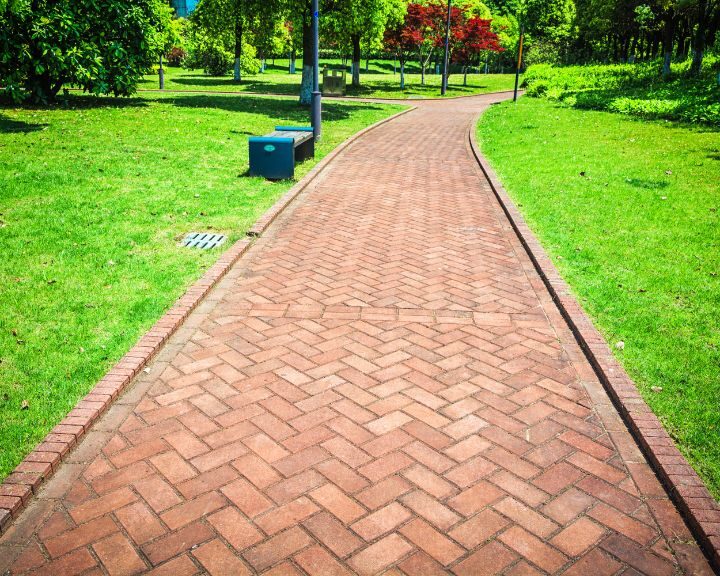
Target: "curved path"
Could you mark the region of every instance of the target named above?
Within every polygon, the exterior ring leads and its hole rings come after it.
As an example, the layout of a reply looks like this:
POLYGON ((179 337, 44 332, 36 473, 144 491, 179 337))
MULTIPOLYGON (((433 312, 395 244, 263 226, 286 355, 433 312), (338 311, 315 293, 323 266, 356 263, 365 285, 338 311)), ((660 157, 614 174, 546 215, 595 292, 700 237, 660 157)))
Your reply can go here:
POLYGON ((468 133, 476 116, 496 95, 428 103, 368 133, 340 154, 265 234, 196 311, 133 388, 114 405, 0 542, 0 556, 13 563, 12 573, 87 574, 293 574, 520 575, 555 573, 578 575, 711 573, 682 520, 655 478, 568 331, 489 188, 468 148, 468 133))

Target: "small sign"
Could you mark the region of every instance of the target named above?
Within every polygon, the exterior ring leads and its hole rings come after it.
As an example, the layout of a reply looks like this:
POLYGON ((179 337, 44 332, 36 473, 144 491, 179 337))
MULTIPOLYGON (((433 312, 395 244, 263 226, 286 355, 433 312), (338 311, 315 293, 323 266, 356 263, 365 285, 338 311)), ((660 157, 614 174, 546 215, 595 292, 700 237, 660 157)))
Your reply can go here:
POLYGON ((268 144, 264 146, 264 150, 267 152, 273 152, 276 150, 275 146, 271 144, 268 144))

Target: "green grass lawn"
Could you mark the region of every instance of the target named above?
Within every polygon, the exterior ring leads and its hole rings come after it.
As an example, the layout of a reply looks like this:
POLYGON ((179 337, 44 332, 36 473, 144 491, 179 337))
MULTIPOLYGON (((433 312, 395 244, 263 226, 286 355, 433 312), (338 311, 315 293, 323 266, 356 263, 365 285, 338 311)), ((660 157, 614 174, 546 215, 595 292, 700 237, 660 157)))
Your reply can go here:
MULTIPOLYGON (((293 182, 273 183, 244 175, 248 167, 248 135, 268 133, 275 124, 307 124, 308 111, 289 99, 193 95, 173 97, 151 95, 144 98, 98 100, 87 97, 71 97, 66 105, 48 109, 0 107, 0 352, 0 478, 4 477, 128 348, 220 254, 223 248, 207 252, 177 247, 186 232, 210 230, 227 234, 234 242, 293 182)), ((344 101, 324 105, 325 126, 316 161, 356 131, 403 108, 344 101)), ((315 162, 308 161, 299 167, 298 176, 305 174, 315 162)))
POLYGON ((522 98, 517 105, 507 103, 490 108, 479 124, 478 134, 485 152, 530 225, 651 406, 716 497, 720 497, 720 235, 720 132, 662 122, 644 122, 610 113, 571 109, 545 100, 522 98), (626 344, 622 352, 614 346, 620 340, 626 344))
MULTIPOLYGON (((170 90, 188 90, 250 92, 292 95, 298 95, 301 78, 300 68, 301 62, 297 62, 298 72, 292 76, 287 70, 286 61, 277 60, 275 65, 270 65, 265 73, 246 76, 240 84, 235 83, 231 75, 220 77, 213 77, 205 75, 202 70, 188 70, 170 67, 166 68, 166 78, 165 89, 170 90)), ((426 74, 426 85, 422 86, 419 73, 406 74, 406 89, 402 92, 399 85, 400 79, 399 74, 393 74, 392 62, 377 62, 371 64, 369 73, 361 73, 361 85, 358 89, 350 86, 350 76, 348 75, 348 96, 371 98, 405 99, 410 98, 435 98, 440 96, 440 75, 426 74)), ((448 96, 458 96, 510 90, 514 85, 514 74, 468 74, 468 86, 463 86, 463 76, 459 74, 452 74, 449 81, 448 96)), ((145 77, 140 86, 141 89, 158 89, 158 77, 156 73, 145 77)), ((328 62, 338 66, 340 62, 328 62)))

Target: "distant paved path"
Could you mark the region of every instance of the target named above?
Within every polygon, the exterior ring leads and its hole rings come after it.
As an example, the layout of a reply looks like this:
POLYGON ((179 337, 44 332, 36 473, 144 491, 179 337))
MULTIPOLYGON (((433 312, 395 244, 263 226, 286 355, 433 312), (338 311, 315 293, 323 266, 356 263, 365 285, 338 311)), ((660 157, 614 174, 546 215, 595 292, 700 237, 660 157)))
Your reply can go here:
POLYGON ((697 562, 697 573, 709 573, 683 522, 650 471, 560 317, 469 153, 467 135, 475 115, 497 95, 430 103, 369 133, 341 154, 221 283, 130 392, 114 406, 0 543, 0 557, 19 556, 12 573, 38 568, 47 574, 129 574, 157 568, 152 574, 357 574, 462 575, 505 574, 670 575, 684 572, 676 560, 697 562))

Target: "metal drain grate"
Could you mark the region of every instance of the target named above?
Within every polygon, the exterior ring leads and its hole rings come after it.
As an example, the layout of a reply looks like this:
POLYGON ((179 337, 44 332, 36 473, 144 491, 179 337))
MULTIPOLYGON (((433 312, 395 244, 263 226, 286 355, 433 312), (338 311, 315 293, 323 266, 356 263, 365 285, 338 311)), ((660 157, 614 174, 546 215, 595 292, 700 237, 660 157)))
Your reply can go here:
POLYGON ((209 233, 188 233, 182 242, 182 245, 190 248, 211 249, 224 243, 226 239, 225 235, 209 233))

